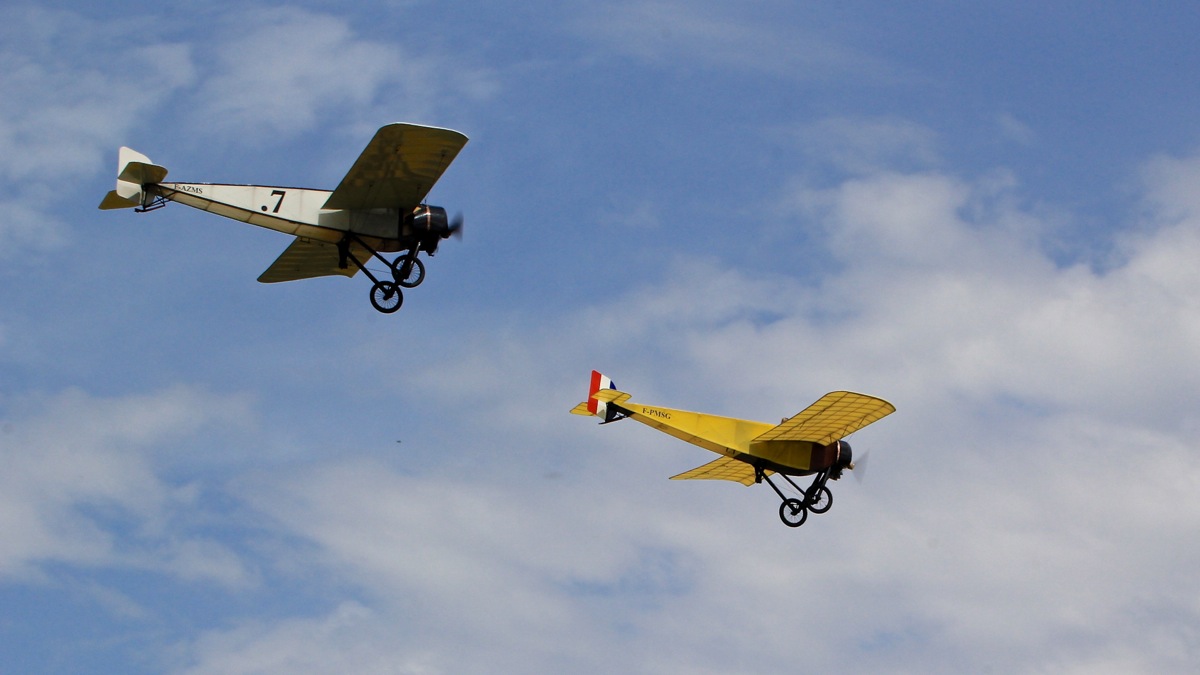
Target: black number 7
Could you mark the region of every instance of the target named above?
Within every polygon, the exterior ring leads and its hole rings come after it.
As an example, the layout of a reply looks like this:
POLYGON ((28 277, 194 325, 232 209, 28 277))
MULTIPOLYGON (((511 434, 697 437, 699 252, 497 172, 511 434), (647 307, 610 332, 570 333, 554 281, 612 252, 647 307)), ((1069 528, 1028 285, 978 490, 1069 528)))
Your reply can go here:
POLYGON ((272 212, 273 213, 278 213, 279 211, 286 192, 282 190, 274 190, 270 193, 272 197, 273 196, 278 196, 279 198, 272 212))

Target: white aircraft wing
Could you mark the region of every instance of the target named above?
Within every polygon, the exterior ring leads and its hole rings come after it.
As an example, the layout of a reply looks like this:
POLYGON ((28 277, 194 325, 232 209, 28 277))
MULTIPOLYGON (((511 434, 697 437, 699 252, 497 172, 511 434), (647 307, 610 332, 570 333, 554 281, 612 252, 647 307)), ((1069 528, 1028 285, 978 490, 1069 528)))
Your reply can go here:
POLYGON ((397 123, 381 127, 322 207, 326 209, 363 210, 383 208, 407 211, 419 205, 468 140, 466 136, 454 130, 408 124, 397 123))
MULTIPOLYGON (((297 237, 292 243, 257 280, 262 283, 275 283, 323 276, 340 275, 351 277, 357 273, 358 267, 351 263, 344 269, 339 266, 339 255, 336 245, 319 241, 297 237)), ((369 251, 355 242, 349 245, 354 256, 360 260, 366 260, 370 255, 369 251)))

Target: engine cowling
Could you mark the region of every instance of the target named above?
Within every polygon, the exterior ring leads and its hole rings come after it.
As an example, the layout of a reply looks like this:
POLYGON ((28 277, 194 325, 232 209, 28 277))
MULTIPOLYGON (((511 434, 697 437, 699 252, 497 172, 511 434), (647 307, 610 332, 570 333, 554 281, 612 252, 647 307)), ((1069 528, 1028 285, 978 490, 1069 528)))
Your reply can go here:
POLYGON ((849 443, 843 440, 839 440, 834 443, 836 454, 835 462, 830 473, 830 478, 835 480, 840 478, 843 470, 853 470, 853 455, 851 447, 849 443))
POLYGON ((413 233, 419 236, 435 235, 439 238, 446 238, 452 233, 446 210, 441 207, 424 205, 420 205, 409 215, 407 224, 413 233))

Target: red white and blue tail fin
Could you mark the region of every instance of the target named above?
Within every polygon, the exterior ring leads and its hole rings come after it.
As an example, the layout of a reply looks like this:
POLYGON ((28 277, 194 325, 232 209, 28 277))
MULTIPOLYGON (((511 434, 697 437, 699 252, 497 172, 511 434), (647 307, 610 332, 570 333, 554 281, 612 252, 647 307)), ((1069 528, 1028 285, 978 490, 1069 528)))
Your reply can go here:
MULTIPOLYGON (((616 409, 610 409, 609 403, 612 399, 608 396, 602 396, 603 400, 595 395, 602 390, 617 390, 610 378, 597 371, 592 370, 589 391, 587 400, 571 410, 572 414, 585 415, 593 415, 599 417, 606 422, 612 421, 618 417, 616 409)), ((628 398, 627 394, 623 400, 628 398)))

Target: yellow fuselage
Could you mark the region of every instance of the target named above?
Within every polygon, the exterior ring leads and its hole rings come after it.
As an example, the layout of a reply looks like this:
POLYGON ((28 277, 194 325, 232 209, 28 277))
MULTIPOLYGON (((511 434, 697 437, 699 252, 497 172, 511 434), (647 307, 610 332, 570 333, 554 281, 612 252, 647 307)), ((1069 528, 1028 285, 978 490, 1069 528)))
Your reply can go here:
POLYGON ((667 434, 722 455, 747 462, 760 468, 792 475, 809 474, 832 466, 837 457, 833 448, 809 441, 786 440, 756 441, 752 440, 777 426, 768 423, 647 405, 626 401, 617 406, 631 418, 667 434))

